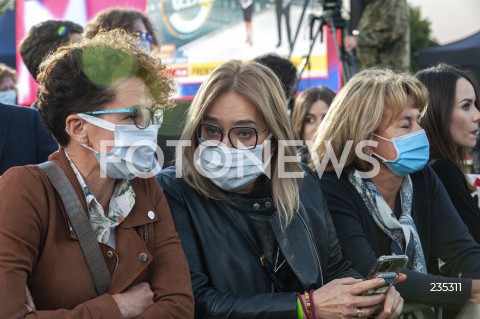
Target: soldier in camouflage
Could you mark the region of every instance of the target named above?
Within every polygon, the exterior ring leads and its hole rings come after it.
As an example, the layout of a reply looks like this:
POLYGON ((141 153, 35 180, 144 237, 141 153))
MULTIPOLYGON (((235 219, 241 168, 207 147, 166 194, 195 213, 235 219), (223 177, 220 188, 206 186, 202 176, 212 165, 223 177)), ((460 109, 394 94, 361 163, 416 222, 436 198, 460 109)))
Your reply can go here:
POLYGON ((382 67, 398 71, 409 71, 410 67, 410 19, 409 8, 406 0, 365 0, 366 5, 359 23, 357 35, 345 38, 345 47, 348 52, 355 47, 358 61, 358 66, 360 70, 373 67, 382 67))

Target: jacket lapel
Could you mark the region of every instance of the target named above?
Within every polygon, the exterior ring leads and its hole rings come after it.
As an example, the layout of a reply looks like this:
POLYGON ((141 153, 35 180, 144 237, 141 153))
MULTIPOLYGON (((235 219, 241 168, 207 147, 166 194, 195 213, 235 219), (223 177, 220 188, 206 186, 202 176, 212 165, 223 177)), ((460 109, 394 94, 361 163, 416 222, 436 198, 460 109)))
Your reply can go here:
POLYGON ((287 262, 295 273, 305 290, 311 289, 310 284, 313 282, 318 282, 318 278, 322 276, 321 267, 318 253, 312 243, 314 240, 297 212, 291 222, 288 226, 281 225, 282 221, 280 218, 272 218, 272 227, 278 243, 287 262), (293 257, 295 256, 302 256, 301 259, 293 257), (286 226, 288 230, 285 229, 286 226))
POLYGON ((148 224, 156 222, 159 220, 151 202, 144 193, 135 179, 131 183, 136 195, 135 204, 132 210, 126 218, 116 229, 116 251, 118 252, 120 260, 118 265, 113 274, 109 292, 116 293, 123 291, 127 288, 146 270, 153 260, 153 256, 147 247, 145 241, 148 236, 154 236, 154 234, 148 234, 148 224))

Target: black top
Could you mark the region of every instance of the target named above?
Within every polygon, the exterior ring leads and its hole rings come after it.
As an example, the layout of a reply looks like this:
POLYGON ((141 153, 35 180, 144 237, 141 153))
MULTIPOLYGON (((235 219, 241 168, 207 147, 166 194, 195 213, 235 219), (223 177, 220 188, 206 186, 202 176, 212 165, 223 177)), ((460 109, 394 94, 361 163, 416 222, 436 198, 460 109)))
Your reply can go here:
POLYGON ((430 165, 442 182, 450 198, 458 213, 468 228, 474 239, 478 243, 480 243, 480 210, 478 206, 477 199, 472 196, 468 187, 466 178, 462 171, 452 162, 447 159, 435 159, 430 162, 430 165))
MULTIPOLYGON (((397 289, 407 303, 417 303, 444 306, 448 308, 460 308, 468 299, 471 293, 471 278, 480 278, 480 247, 473 239, 456 211, 439 179, 428 165, 424 169, 411 175, 413 186, 413 198, 412 217, 415 222, 421 242, 427 265, 428 274, 423 274, 407 269, 402 270, 408 277, 406 281, 396 285, 397 289), (431 292, 433 283, 461 283, 461 292, 431 292), (435 275, 439 274, 438 265, 438 257, 447 263, 442 271, 451 278, 435 275)), ((378 228, 368 210, 360 195, 344 174, 338 179, 335 174, 328 173, 323 175, 321 182, 321 186, 327 200, 342 248, 343 254, 363 276, 367 276, 378 257, 382 255, 382 238, 378 234, 378 228)))
POLYGON ((164 191, 189 264, 195 300, 195 317, 205 319, 227 318, 232 319, 291 319, 297 317, 296 293, 318 288, 336 278, 353 277, 360 278, 359 274, 350 268, 351 264, 342 257, 341 250, 326 202, 320 190, 318 176, 304 166, 306 173, 300 192, 300 209, 294 215, 290 224, 286 225, 278 215, 270 197, 256 198, 249 196, 232 195, 231 201, 217 200, 206 198, 190 187, 181 178, 175 178, 175 168, 167 168, 158 175, 158 180, 164 191), (286 261, 275 276, 284 286, 283 293, 272 284, 273 279, 260 262, 260 256, 265 253, 255 231, 248 219, 255 214, 264 217, 273 233, 274 240, 280 249, 278 263, 276 259, 276 248, 273 265, 279 267, 285 258, 286 261))

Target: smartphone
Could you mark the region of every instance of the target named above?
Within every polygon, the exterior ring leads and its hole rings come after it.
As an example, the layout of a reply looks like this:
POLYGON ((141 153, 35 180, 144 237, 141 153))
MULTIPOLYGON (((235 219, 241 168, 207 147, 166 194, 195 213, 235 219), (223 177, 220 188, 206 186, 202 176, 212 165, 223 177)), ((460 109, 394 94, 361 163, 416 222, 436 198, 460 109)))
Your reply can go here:
POLYGON ((397 278, 400 271, 405 266, 408 261, 408 257, 405 255, 389 255, 387 256, 380 256, 377 260, 374 266, 367 277, 367 279, 382 278, 385 280, 385 284, 379 287, 373 288, 364 293, 364 295, 371 295, 384 294, 397 278))

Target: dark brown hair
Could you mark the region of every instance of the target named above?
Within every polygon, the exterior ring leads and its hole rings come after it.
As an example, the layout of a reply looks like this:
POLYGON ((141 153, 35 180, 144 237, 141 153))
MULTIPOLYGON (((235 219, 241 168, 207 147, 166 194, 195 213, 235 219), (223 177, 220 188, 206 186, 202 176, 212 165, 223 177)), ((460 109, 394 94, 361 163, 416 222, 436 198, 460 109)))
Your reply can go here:
POLYGON ((459 146, 454 142, 449 129, 455 100, 456 90, 456 83, 459 78, 464 78, 472 84, 477 98, 475 102, 475 107, 479 110, 478 89, 474 76, 468 72, 445 64, 438 65, 418 72, 415 76, 427 87, 428 93, 428 106, 424 115, 421 120, 421 125, 426 131, 430 144, 430 158, 445 158, 449 159, 453 162, 463 171, 466 154, 465 148, 459 146))
POLYGON ((6 78, 11 77, 15 85, 15 86, 14 90, 17 91, 17 86, 16 88, 17 80, 17 74, 15 70, 7 65, 3 63, 0 63, 0 83, 2 82, 4 78, 6 78))
POLYGON ((19 51, 24 63, 35 80, 37 80, 38 69, 43 59, 50 53, 54 51, 59 47, 66 44, 70 41, 69 35, 72 33, 77 33, 82 34, 83 30, 82 26, 71 21, 53 20, 48 20, 33 26, 28 32, 26 36, 22 39, 19 45, 19 51))
POLYGON ((101 29, 110 30, 120 28, 129 33, 135 32, 134 25, 138 20, 142 20, 149 34, 152 34, 152 44, 156 46, 159 45, 154 29, 149 19, 140 11, 128 8, 112 8, 100 12, 91 20, 85 25, 85 38, 93 38, 101 29))
POLYGON ((115 100, 116 96, 115 84, 120 80, 129 78, 138 77, 144 81, 152 97, 155 107, 165 107, 170 104, 169 99, 170 95, 175 89, 173 81, 165 72, 165 66, 161 64, 160 60, 155 58, 146 51, 136 45, 136 38, 119 29, 106 32, 104 30, 91 39, 85 39, 81 42, 61 47, 44 61, 40 67, 38 78, 39 85, 38 102, 39 109, 47 126, 62 147, 69 144, 69 136, 65 130, 65 120, 71 114, 103 109, 104 105, 115 100))

